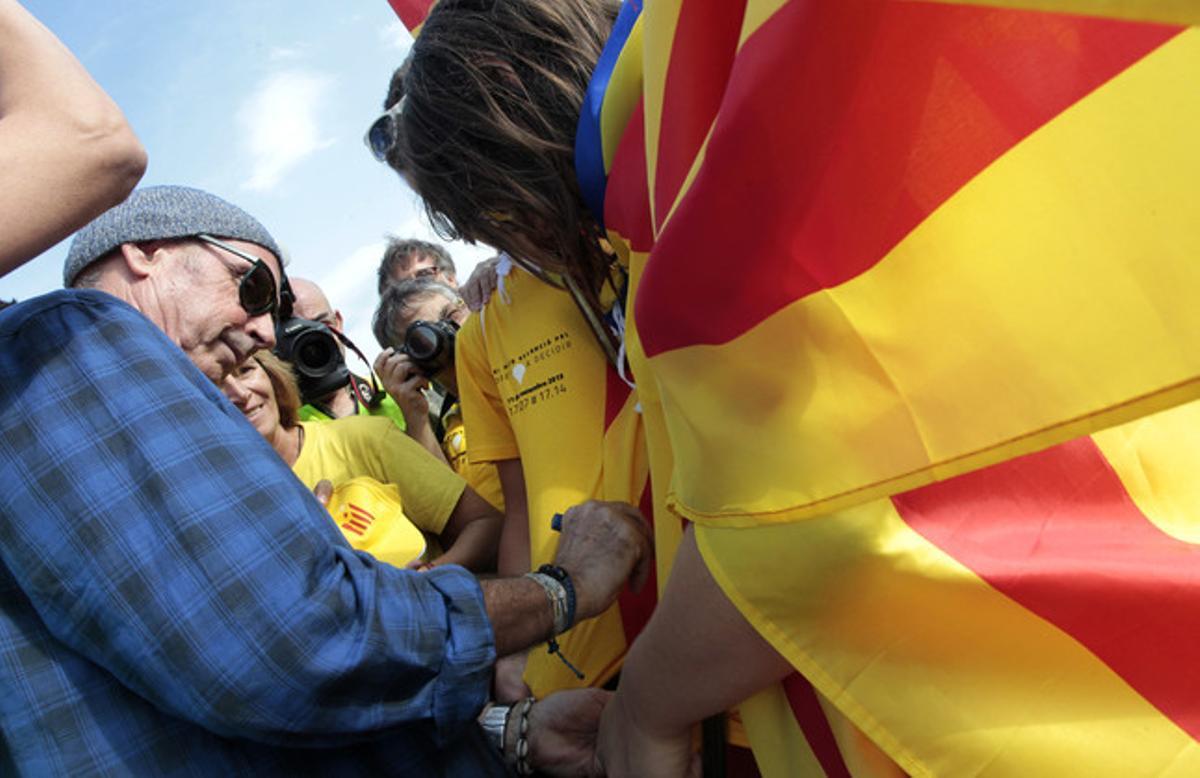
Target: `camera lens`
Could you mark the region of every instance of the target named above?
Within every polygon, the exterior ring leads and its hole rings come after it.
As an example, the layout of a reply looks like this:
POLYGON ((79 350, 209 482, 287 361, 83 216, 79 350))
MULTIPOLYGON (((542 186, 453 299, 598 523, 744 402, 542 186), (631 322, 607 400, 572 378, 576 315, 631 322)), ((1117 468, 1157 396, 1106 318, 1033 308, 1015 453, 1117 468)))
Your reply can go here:
POLYGON ((300 336, 294 346, 294 364, 298 372, 302 374, 317 376, 325 375, 340 358, 340 354, 333 339, 328 333, 321 331, 309 331, 300 336))
POLYGON ((441 339, 438 332, 423 322, 419 322, 406 333, 405 349, 414 360, 423 361, 433 358, 441 348, 441 339))

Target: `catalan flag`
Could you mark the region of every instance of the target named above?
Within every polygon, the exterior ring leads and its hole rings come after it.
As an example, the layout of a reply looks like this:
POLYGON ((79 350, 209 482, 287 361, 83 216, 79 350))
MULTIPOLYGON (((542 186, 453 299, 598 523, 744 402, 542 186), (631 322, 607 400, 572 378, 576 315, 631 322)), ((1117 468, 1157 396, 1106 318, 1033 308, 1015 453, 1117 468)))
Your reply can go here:
POLYGON ((1199 613, 1200 467, 1200 306, 1200 207, 1192 193, 1200 163, 1200 5, 1166 0, 889 1, 665 0, 627 5, 584 111, 577 157, 581 189, 630 263, 635 305, 627 346, 645 413, 652 461, 670 469, 671 506, 696 523, 700 551, 725 593, 799 672, 741 707, 764 774, 1190 775, 1200 773, 1200 681, 1191 647, 1199 613))
POLYGON ((389 4, 404 25, 415 37, 419 32, 420 28, 437 0, 388 0, 389 4))

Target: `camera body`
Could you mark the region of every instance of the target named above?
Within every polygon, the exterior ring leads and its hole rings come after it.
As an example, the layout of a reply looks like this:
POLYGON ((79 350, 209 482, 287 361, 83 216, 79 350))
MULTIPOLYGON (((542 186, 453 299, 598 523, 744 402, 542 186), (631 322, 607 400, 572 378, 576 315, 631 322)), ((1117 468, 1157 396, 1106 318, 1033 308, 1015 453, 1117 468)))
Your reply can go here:
POLYGON ((275 355, 293 366, 297 376, 302 402, 307 404, 316 402, 350 383, 351 376, 337 337, 325 324, 293 316, 281 321, 277 327, 275 355))
POLYGON ((404 341, 398 349, 408 355, 423 375, 431 379, 453 367, 455 339, 459 327, 453 320, 443 319, 436 321, 414 321, 406 328, 404 341))

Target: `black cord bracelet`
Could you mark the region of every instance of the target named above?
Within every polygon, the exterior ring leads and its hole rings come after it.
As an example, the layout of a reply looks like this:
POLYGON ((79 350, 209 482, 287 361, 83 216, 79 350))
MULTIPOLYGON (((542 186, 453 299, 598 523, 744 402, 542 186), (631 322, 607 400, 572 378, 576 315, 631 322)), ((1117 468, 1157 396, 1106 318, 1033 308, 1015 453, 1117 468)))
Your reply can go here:
POLYGON ((566 592, 567 606, 564 631, 571 628, 575 624, 576 606, 576 593, 569 573, 562 567, 549 564, 543 564, 537 569, 538 573, 548 575, 561 583, 566 592))

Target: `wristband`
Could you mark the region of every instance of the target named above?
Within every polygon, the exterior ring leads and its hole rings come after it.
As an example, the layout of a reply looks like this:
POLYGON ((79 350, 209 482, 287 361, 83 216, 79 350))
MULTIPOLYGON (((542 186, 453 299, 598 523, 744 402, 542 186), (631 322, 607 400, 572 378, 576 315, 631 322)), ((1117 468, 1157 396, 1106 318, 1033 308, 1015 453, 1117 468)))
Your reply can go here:
POLYGON ((525 576, 537 582, 545 591, 552 607, 553 621, 552 634, 546 643, 550 654, 557 654, 559 658, 580 681, 584 679, 584 674, 563 655, 555 637, 573 626, 575 613, 575 598, 574 589, 568 573, 560 567, 549 565, 542 565, 537 572, 526 573, 525 576))
POLYGON ((477 720, 483 731, 489 743, 497 749, 499 753, 504 754, 507 719, 512 707, 511 705, 502 705, 489 703, 480 714, 477 720))
POLYGON ((576 608, 576 593, 569 573, 562 567, 549 564, 543 564, 538 568, 537 573, 549 576, 560 583, 566 592, 566 603, 565 626, 560 632, 571 628, 575 624, 576 608))
POLYGON ((551 637, 563 633, 567 628, 567 622, 568 600, 566 588, 556 579, 549 575, 540 572, 526 573, 525 577, 532 579, 542 587, 545 592, 552 609, 553 624, 551 637))

